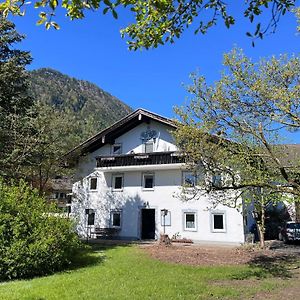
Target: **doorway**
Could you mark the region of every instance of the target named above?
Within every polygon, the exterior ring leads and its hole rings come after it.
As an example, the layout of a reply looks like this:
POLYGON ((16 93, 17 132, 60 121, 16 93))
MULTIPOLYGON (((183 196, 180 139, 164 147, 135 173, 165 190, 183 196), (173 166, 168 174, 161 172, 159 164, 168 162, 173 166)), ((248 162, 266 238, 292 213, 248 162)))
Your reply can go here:
POLYGON ((141 209, 141 239, 155 239, 155 209, 141 209))

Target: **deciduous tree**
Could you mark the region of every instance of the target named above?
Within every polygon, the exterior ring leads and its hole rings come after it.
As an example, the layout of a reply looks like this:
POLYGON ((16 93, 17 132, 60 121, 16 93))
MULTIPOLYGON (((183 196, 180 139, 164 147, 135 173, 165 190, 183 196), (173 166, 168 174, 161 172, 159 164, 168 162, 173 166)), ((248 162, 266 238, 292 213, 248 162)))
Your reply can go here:
POLYGON ((298 134, 300 127, 300 58, 296 56, 287 56, 273 57, 269 60, 263 59, 256 63, 252 61, 243 54, 242 50, 235 49, 231 52, 224 55, 224 64, 226 68, 220 80, 211 85, 206 84, 205 78, 197 75, 192 75, 193 84, 187 88, 192 96, 190 103, 185 107, 178 108, 177 111, 182 121, 176 134, 176 139, 182 150, 186 155, 190 168, 196 171, 200 166, 205 174, 199 188, 194 189, 192 193, 187 196, 193 197, 205 191, 209 193, 214 191, 213 202, 236 206, 236 201, 230 201, 243 195, 250 200, 249 191, 254 195, 259 191, 256 201, 260 211, 265 208, 265 204, 270 201, 264 201, 273 197, 274 202, 279 197, 292 200, 300 197, 300 148, 294 145, 283 145, 286 141, 284 137, 286 131, 298 134), (214 180, 219 173, 222 178, 221 182, 214 180))
MULTIPOLYGON (((39 19, 38 24, 45 24, 46 28, 54 27, 55 29, 59 29, 59 25, 54 21, 56 12, 59 6, 65 10, 67 15, 71 19, 81 19, 85 17, 85 11, 90 10, 103 10, 104 14, 110 12, 114 18, 118 18, 117 9, 123 7, 132 12, 135 21, 122 30, 122 35, 129 36, 129 45, 130 49, 157 47, 159 44, 163 44, 169 42, 173 43, 188 27, 193 26, 195 33, 206 33, 208 29, 216 25, 219 21, 223 21, 225 26, 228 28, 235 24, 235 21, 238 16, 230 13, 235 4, 225 2, 221 0, 191 0, 193 1, 179 0, 174 1, 168 0, 156 0, 152 1, 134 0, 114 0, 76 1, 39 0, 28 3, 39 9, 39 19)), ((255 23, 254 31, 246 34, 253 39, 262 38, 266 32, 274 31, 282 15, 293 9, 296 4, 296 0, 252 0, 241 3, 237 3, 239 7, 244 6, 240 13, 252 23, 255 23), (267 17, 265 23, 256 22, 257 16, 262 14, 267 17)), ((16 15, 23 15, 25 11, 24 7, 26 3, 22 0, 12 0, 0 2, 0 11, 5 15, 12 13, 16 15)))
MULTIPOLYGON (((31 117, 28 121, 31 129, 31 134, 29 138, 30 146, 27 156, 26 162, 23 165, 22 171, 27 180, 31 182, 33 186, 37 188, 42 195, 47 190, 49 179, 53 178, 58 175, 63 175, 67 171, 63 168, 62 161, 63 155, 70 149, 79 143, 80 138, 77 134, 79 130, 79 123, 76 121, 75 116, 67 111, 60 111, 46 104, 39 101, 36 101, 31 110, 31 117)), ((68 173, 70 173, 71 169, 68 169, 68 173)))

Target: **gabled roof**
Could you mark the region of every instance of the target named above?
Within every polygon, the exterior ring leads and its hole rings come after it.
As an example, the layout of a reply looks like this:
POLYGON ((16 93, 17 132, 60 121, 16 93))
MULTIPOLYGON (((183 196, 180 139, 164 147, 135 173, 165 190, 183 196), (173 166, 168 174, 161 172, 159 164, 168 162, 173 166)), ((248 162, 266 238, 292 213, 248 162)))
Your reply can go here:
POLYGON ((143 109, 138 109, 121 119, 105 129, 99 132, 95 135, 85 141, 74 148, 65 155, 65 158, 70 158, 75 156, 79 156, 89 152, 93 152, 102 146, 108 143, 113 144, 115 139, 140 124, 144 122, 148 122, 152 120, 159 122, 168 126, 174 129, 177 127, 174 121, 170 119, 151 112, 143 109))

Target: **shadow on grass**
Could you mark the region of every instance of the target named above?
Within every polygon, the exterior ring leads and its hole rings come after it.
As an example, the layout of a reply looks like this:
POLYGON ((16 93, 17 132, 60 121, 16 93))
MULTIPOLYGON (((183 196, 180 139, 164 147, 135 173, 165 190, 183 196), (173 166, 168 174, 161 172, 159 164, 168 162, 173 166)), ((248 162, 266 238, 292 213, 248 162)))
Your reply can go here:
POLYGON ((72 264, 64 271, 72 271, 77 269, 84 268, 92 266, 101 264, 106 259, 106 255, 105 252, 113 248, 126 247, 130 246, 131 244, 130 242, 126 243, 127 242, 117 243, 108 243, 104 241, 103 243, 99 242, 95 243, 88 243, 84 242, 84 249, 74 257, 72 264))
POLYGON ((275 277, 283 279, 288 279, 294 277, 295 275, 293 271, 296 269, 300 268, 300 254, 277 254, 273 256, 268 256, 264 254, 257 256, 250 260, 248 264, 251 268, 246 271, 233 275, 233 279, 237 279, 241 280, 246 279, 253 277, 260 279, 270 277, 275 277))
POLYGON ((298 254, 278 254, 272 257, 270 257, 265 255, 261 255, 252 259, 249 263, 250 266, 257 267, 262 269, 268 274, 274 277, 279 277, 285 279, 294 277, 293 276, 293 270, 300 267, 300 255, 298 254))
POLYGON ((91 244, 83 243, 83 247, 77 254, 73 254, 72 261, 71 263, 60 268, 60 270, 54 270, 47 273, 41 274, 39 275, 35 274, 35 275, 10 279, 5 278, 0 280, 0 284, 9 282, 17 280, 30 280, 36 278, 40 278, 50 276, 56 274, 72 273, 71 272, 79 269, 91 267, 103 263, 106 258, 106 251, 111 250, 109 249, 125 246, 129 247, 129 243, 120 243, 122 244, 114 243, 113 244, 103 243, 91 244))

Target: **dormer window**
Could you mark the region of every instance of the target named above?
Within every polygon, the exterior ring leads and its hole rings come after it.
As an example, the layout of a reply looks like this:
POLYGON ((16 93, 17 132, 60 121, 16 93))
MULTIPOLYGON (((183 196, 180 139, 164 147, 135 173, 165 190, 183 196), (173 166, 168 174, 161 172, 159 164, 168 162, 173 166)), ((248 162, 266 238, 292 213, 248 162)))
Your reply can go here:
POLYGON ((153 141, 147 141, 149 142, 145 142, 144 145, 144 153, 152 153, 154 148, 154 144, 153 141))
POLYGON ((122 154, 122 144, 118 143, 120 144, 116 144, 112 145, 112 155, 118 155, 122 154))

